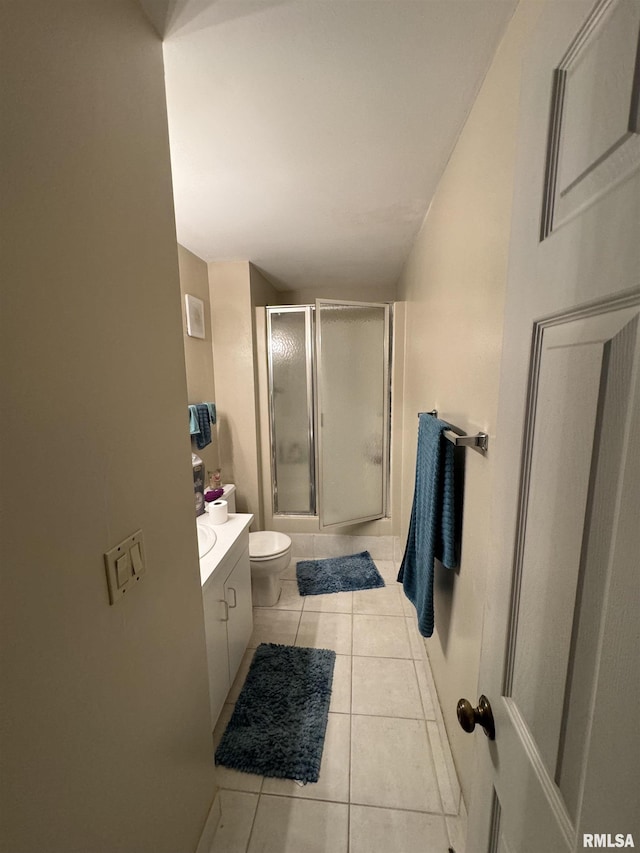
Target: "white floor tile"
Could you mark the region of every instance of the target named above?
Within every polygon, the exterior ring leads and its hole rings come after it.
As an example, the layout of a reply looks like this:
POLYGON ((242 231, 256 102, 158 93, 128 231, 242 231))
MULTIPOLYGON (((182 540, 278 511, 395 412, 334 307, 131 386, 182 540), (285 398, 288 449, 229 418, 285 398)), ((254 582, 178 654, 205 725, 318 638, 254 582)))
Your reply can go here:
POLYGON ((393 560, 393 537, 389 536, 364 536, 358 538, 358 550, 362 551, 367 550, 375 561, 380 560, 393 560))
POLYGON ((313 853, 347 853, 348 845, 348 804, 334 803, 275 796, 261 796, 247 853, 313 853))
POLYGON ((353 805, 350 811, 350 853, 444 853, 449 845, 444 818, 439 815, 353 805))
POLYGON ((300 623, 295 642, 295 646, 303 646, 332 649, 338 654, 350 655, 352 642, 352 618, 351 614, 333 613, 322 613, 307 611, 303 611, 301 616, 300 623))
POLYGON ((396 586, 401 589, 401 585, 397 583, 397 579, 398 569, 394 561, 389 560, 385 561, 381 560, 376 560, 374 561, 379 572, 388 586, 396 586))
POLYGON ((333 649, 337 652, 329 716, 319 782, 301 786, 290 780, 272 779, 216 766, 216 780, 221 789, 222 818, 210 853, 433 853, 444 853, 449 845, 463 853, 467 827, 457 809, 463 805, 429 665, 417 627, 415 610, 396 581, 398 561, 376 558, 373 551, 386 555, 388 543, 368 542, 361 537, 309 534, 293 543, 299 559, 317 559, 369 550, 387 586, 379 589, 303 597, 298 596, 294 557, 285 572, 281 599, 275 608, 254 608, 254 632, 214 733, 214 745, 218 744, 239 695, 257 645, 268 642, 333 649))
POLYGON ((256 648, 261 643, 273 643, 289 645, 294 644, 300 618, 300 612, 296 611, 276 610, 268 608, 254 608, 254 626, 252 635, 249 642, 249 648, 256 648))
POLYGON ((416 660, 423 660, 425 655, 424 644, 424 639, 420 634, 418 629, 415 611, 412 617, 406 618, 407 631, 411 648, 411 656, 416 660))
MULTIPOLYGON (((258 775, 241 772, 216 764, 215 772, 216 782, 220 788, 232 790, 257 793, 261 790, 263 777, 258 775)), ((219 744, 233 711, 234 705, 226 704, 223 708, 213 733, 214 751, 219 744)))
POLYGON ((308 611, 321 612, 352 613, 353 592, 338 592, 334 593, 303 596, 303 610, 308 611))
POLYGON ((423 719, 423 709, 413 661, 405 659, 366 657, 354 656, 352 672, 353 681, 352 690, 353 703, 352 712, 356 714, 423 719))
POLYGON ((440 727, 436 722, 428 721, 427 726, 430 743, 444 812, 450 815, 457 815, 459 811, 460 791, 457 779, 451 780, 444 749, 449 748, 442 745, 440 727))
POLYGON ((330 707, 330 712, 336 713, 349 714, 351 711, 351 656, 338 654, 336 657, 334 669, 330 707))
POLYGON ((298 611, 302 610, 303 603, 304 599, 299 595, 297 581, 293 580, 282 580, 282 590, 278 602, 269 609, 272 610, 294 610, 298 611))
POLYGON ((365 615, 353 615, 353 654, 363 656, 411 658, 411 650, 404 617, 365 615))
POLYGON ((438 701, 438 696, 434 681, 429 659, 428 654, 423 657, 423 668, 429 691, 433 701, 436 715, 435 719, 440 721, 442 715, 438 701))
POLYGON ((307 799, 317 799, 348 803, 349 799, 349 764, 348 760, 350 745, 350 719, 348 715, 329 713, 319 778, 317 783, 298 784, 295 780, 265 777, 262 790, 264 794, 276 794, 307 799))
POLYGON ((422 701, 424 716, 426 720, 436 720, 436 715, 433 696, 432 697, 425 671, 425 665, 424 661, 414 660, 418 685, 422 701))
POLYGON ((351 757, 351 802, 366 805, 441 813, 440 798, 424 721, 383 717, 375 717, 352 715, 351 757))
POLYGON ((401 584, 398 584, 398 586, 401 591, 401 596, 404 615, 409 618, 412 618, 414 621, 417 620, 417 613, 415 607, 405 594, 401 584))
POLYGON ((373 614, 399 616, 404 615, 400 594, 399 585, 366 590, 356 591, 353 594, 353 610, 354 614, 373 614))
POLYGON ((221 802, 222 815, 209 853, 245 853, 249 839, 259 798, 257 794, 239 792, 235 791, 221 790, 219 794, 221 802))
MULTIPOLYGON (((460 787, 452 754, 444 723, 443 715, 438 701, 438 697, 430 665, 427 656, 423 660, 424 671, 430 694, 433 700, 434 714, 445 766, 447 770, 448 777, 453 795, 454 803, 462 803, 460 787)), ((446 803, 449 807, 450 804, 453 809, 453 804, 446 803)))

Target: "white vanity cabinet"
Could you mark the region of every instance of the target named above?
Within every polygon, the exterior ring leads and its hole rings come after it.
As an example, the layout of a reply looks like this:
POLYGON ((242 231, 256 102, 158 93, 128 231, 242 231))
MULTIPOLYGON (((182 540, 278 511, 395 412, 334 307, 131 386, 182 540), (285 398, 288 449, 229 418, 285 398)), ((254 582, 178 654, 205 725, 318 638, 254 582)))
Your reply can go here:
POLYGON ((224 598, 228 606, 227 634, 229 671, 229 683, 232 684, 241 662, 253 629, 253 621, 249 553, 248 544, 242 555, 230 573, 224 585, 224 598))
POLYGON ((253 516, 249 514, 234 514, 225 524, 214 527, 218 540, 211 552, 201 559, 201 570, 207 657, 212 728, 216 723, 228 693, 237 673, 253 629, 253 619, 249 554, 249 535, 248 528, 253 516))
POLYGON ((203 599, 205 623, 206 649, 207 656, 212 729, 220 713, 230 686, 227 631, 227 605, 224 598, 224 578, 213 575, 203 589, 203 599))

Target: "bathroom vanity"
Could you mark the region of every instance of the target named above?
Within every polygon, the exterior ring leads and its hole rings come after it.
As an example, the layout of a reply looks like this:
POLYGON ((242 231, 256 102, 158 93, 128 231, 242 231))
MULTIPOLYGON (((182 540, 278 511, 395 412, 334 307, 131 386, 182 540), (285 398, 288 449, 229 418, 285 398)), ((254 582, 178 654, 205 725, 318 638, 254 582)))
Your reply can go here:
POLYGON ((197 519, 199 542, 207 543, 200 547, 200 569, 203 597, 212 728, 217 720, 230 687, 234 680, 250 638, 253 627, 249 549, 249 527, 254 518, 252 514, 232 513, 224 524, 212 525, 206 513, 197 519), (207 551, 202 553, 213 538, 213 543, 207 551))

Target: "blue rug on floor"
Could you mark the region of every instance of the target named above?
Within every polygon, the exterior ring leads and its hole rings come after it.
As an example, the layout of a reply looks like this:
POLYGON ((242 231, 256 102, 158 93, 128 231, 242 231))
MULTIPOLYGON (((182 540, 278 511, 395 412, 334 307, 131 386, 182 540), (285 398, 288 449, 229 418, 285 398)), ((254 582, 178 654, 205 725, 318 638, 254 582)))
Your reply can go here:
POLYGON ((215 762, 233 769, 265 776, 295 779, 305 783, 318 781, 326 728, 336 653, 331 650, 262 643, 257 649, 233 713, 215 754, 215 762))
POLYGON ((296 571, 299 592, 301 596, 385 587, 385 583, 378 571, 368 551, 364 551, 357 554, 347 556, 317 560, 306 560, 297 562, 296 571))

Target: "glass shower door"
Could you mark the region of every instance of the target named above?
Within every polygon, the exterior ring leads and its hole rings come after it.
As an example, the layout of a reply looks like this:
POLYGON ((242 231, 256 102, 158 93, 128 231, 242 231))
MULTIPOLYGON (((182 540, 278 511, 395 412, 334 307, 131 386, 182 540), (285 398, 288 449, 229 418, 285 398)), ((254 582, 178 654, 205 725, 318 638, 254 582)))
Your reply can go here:
POLYGON ((313 393, 311 307, 267 308, 268 358, 271 428, 271 441, 274 513, 312 515, 316 512, 315 484, 315 453, 313 437, 313 393))
POLYGON ((378 519, 386 515, 387 480, 389 433, 389 306, 385 304, 316 300, 316 382, 318 397, 318 433, 319 505, 320 527, 324 529, 378 519))

